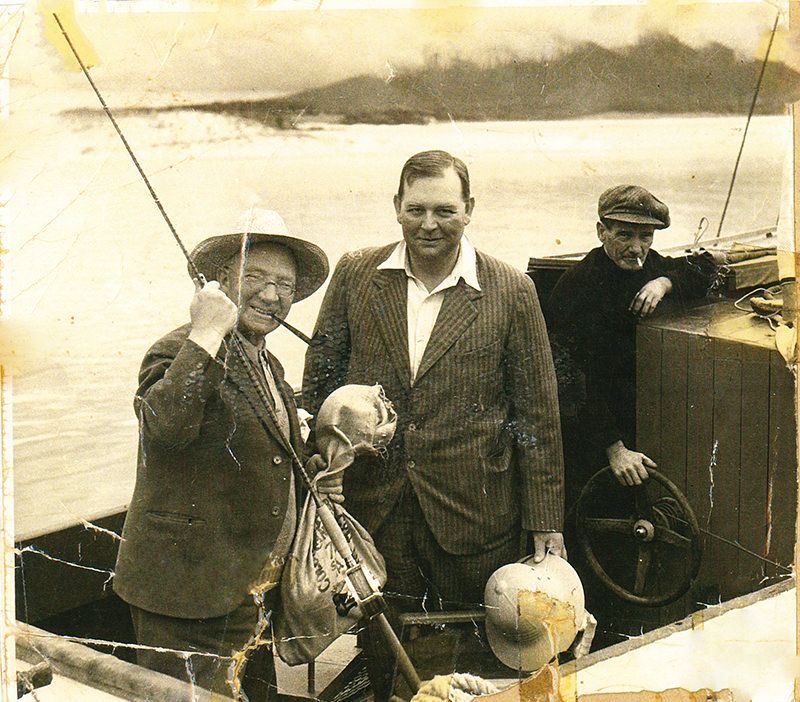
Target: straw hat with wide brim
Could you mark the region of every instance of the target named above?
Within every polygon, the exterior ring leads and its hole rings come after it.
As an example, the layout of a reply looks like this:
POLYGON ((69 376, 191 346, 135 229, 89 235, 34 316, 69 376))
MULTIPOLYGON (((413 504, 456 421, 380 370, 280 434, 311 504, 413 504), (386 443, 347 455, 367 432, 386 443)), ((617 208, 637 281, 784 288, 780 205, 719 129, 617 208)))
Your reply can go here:
MULTIPOLYGON (((260 244, 269 243, 281 245, 289 249, 295 258, 297 269, 296 291, 293 299, 295 302, 304 299, 320 288, 325 281, 329 271, 329 263, 326 255, 320 247, 308 241, 289 235, 285 223, 277 212, 259 208, 252 208, 237 224, 233 233, 210 237, 199 243, 190 254, 191 261, 207 280, 217 280, 222 266, 244 248, 249 249, 260 244)), ((189 266, 190 275, 194 274, 193 268, 189 266)))

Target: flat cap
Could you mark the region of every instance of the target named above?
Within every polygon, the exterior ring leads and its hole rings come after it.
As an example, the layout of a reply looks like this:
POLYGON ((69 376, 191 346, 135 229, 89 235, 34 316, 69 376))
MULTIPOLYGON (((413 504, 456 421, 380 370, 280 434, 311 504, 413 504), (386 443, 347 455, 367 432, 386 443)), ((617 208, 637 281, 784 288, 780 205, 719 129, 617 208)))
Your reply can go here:
POLYGON ((644 188, 633 185, 619 185, 608 189, 601 194, 598 203, 598 215, 600 219, 609 219, 619 221, 652 225, 657 229, 662 229, 670 226, 669 207, 644 188))

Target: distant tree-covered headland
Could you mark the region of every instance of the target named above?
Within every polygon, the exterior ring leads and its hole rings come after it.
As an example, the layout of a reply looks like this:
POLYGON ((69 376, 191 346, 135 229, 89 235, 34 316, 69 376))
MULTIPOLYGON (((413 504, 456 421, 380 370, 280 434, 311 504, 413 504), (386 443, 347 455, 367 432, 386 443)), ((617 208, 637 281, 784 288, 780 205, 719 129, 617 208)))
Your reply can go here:
MULTIPOLYGON (((217 113, 230 113, 274 127, 289 128, 310 117, 343 123, 424 123, 437 120, 497 120, 564 119, 608 113, 650 113, 665 114, 706 113, 729 114, 746 113, 750 107, 762 61, 742 58, 726 45, 714 43, 695 49, 668 35, 652 35, 625 49, 613 50, 591 43, 581 44, 551 59, 523 60, 504 59, 488 66, 461 60, 442 65, 432 56, 423 67, 399 71, 389 79, 363 75, 280 98, 215 102, 180 106, 217 113)), ((800 74, 780 62, 768 63, 756 105, 757 114, 781 113, 786 103, 800 99, 800 74)))

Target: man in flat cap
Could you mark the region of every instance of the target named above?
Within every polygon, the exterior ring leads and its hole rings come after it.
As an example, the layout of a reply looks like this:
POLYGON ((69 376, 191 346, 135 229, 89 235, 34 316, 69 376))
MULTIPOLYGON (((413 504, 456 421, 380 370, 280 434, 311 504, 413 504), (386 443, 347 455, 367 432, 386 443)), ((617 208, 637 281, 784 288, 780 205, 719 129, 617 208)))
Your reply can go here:
POLYGON ((714 272, 706 259, 668 258, 651 249, 655 230, 669 227, 669 207, 641 186, 618 185, 603 192, 598 203, 597 235, 602 245, 594 249, 561 276, 552 293, 546 310, 548 325, 557 361, 565 448, 565 469, 567 504, 573 505, 588 477, 607 464, 622 485, 639 484, 648 477, 647 468, 657 465, 651 458, 635 450, 636 420, 636 390, 635 330, 638 320, 652 314, 666 296, 670 296, 681 302, 706 295, 714 272))
MULTIPOLYGON (((714 268, 709 258, 668 258, 651 249, 655 230, 670 226, 668 207, 641 186, 621 185, 606 190, 599 198, 597 232, 601 244, 563 274, 553 290, 545 309, 558 379, 565 468, 565 489, 567 512, 564 537, 585 588, 587 608, 599 621, 594 644, 602 647, 622 640, 620 633, 629 633, 624 602, 611 598, 608 591, 596 579, 575 542, 574 507, 586 482, 600 469, 609 465, 616 479, 624 486, 638 485, 648 478, 648 469, 657 466, 654 460, 636 449, 636 326, 639 319, 650 315, 670 297, 681 304, 691 298, 702 297, 710 287, 714 268)), ((628 495, 617 490, 603 495, 609 515, 627 503, 628 495)), ((613 544, 605 566, 625 568, 626 562, 613 563, 615 548, 613 544)))
POLYGON ((271 646, 257 646, 256 633, 277 600, 277 584, 294 535, 299 484, 294 472, 293 455, 304 456, 293 391, 284 380, 281 364, 265 347, 265 337, 279 325, 275 318, 285 318, 293 302, 309 297, 326 279, 329 264, 323 251, 311 243, 288 235, 282 219, 273 211, 254 209, 235 233, 212 237, 200 243, 190 255, 196 270, 210 282, 198 286, 190 307, 190 323, 167 334, 150 348, 142 362, 134 405, 139 422, 139 450, 135 490, 126 518, 113 587, 130 606, 138 644, 148 647, 136 651, 139 664, 231 697, 240 681, 252 702, 276 697, 271 646), (236 674, 236 654, 247 649, 244 678, 236 674))

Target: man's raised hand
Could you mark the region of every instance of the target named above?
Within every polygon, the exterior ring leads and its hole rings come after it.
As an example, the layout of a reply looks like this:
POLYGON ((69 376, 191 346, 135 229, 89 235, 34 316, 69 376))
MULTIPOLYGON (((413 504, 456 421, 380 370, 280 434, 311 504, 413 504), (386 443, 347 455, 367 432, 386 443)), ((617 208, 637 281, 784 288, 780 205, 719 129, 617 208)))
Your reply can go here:
POLYGON ((203 285, 195 280, 195 294, 190 305, 191 331, 188 338, 206 350, 210 355, 214 356, 219 348, 223 338, 235 327, 237 319, 237 307, 220 288, 218 281, 211 281, 203 285))

